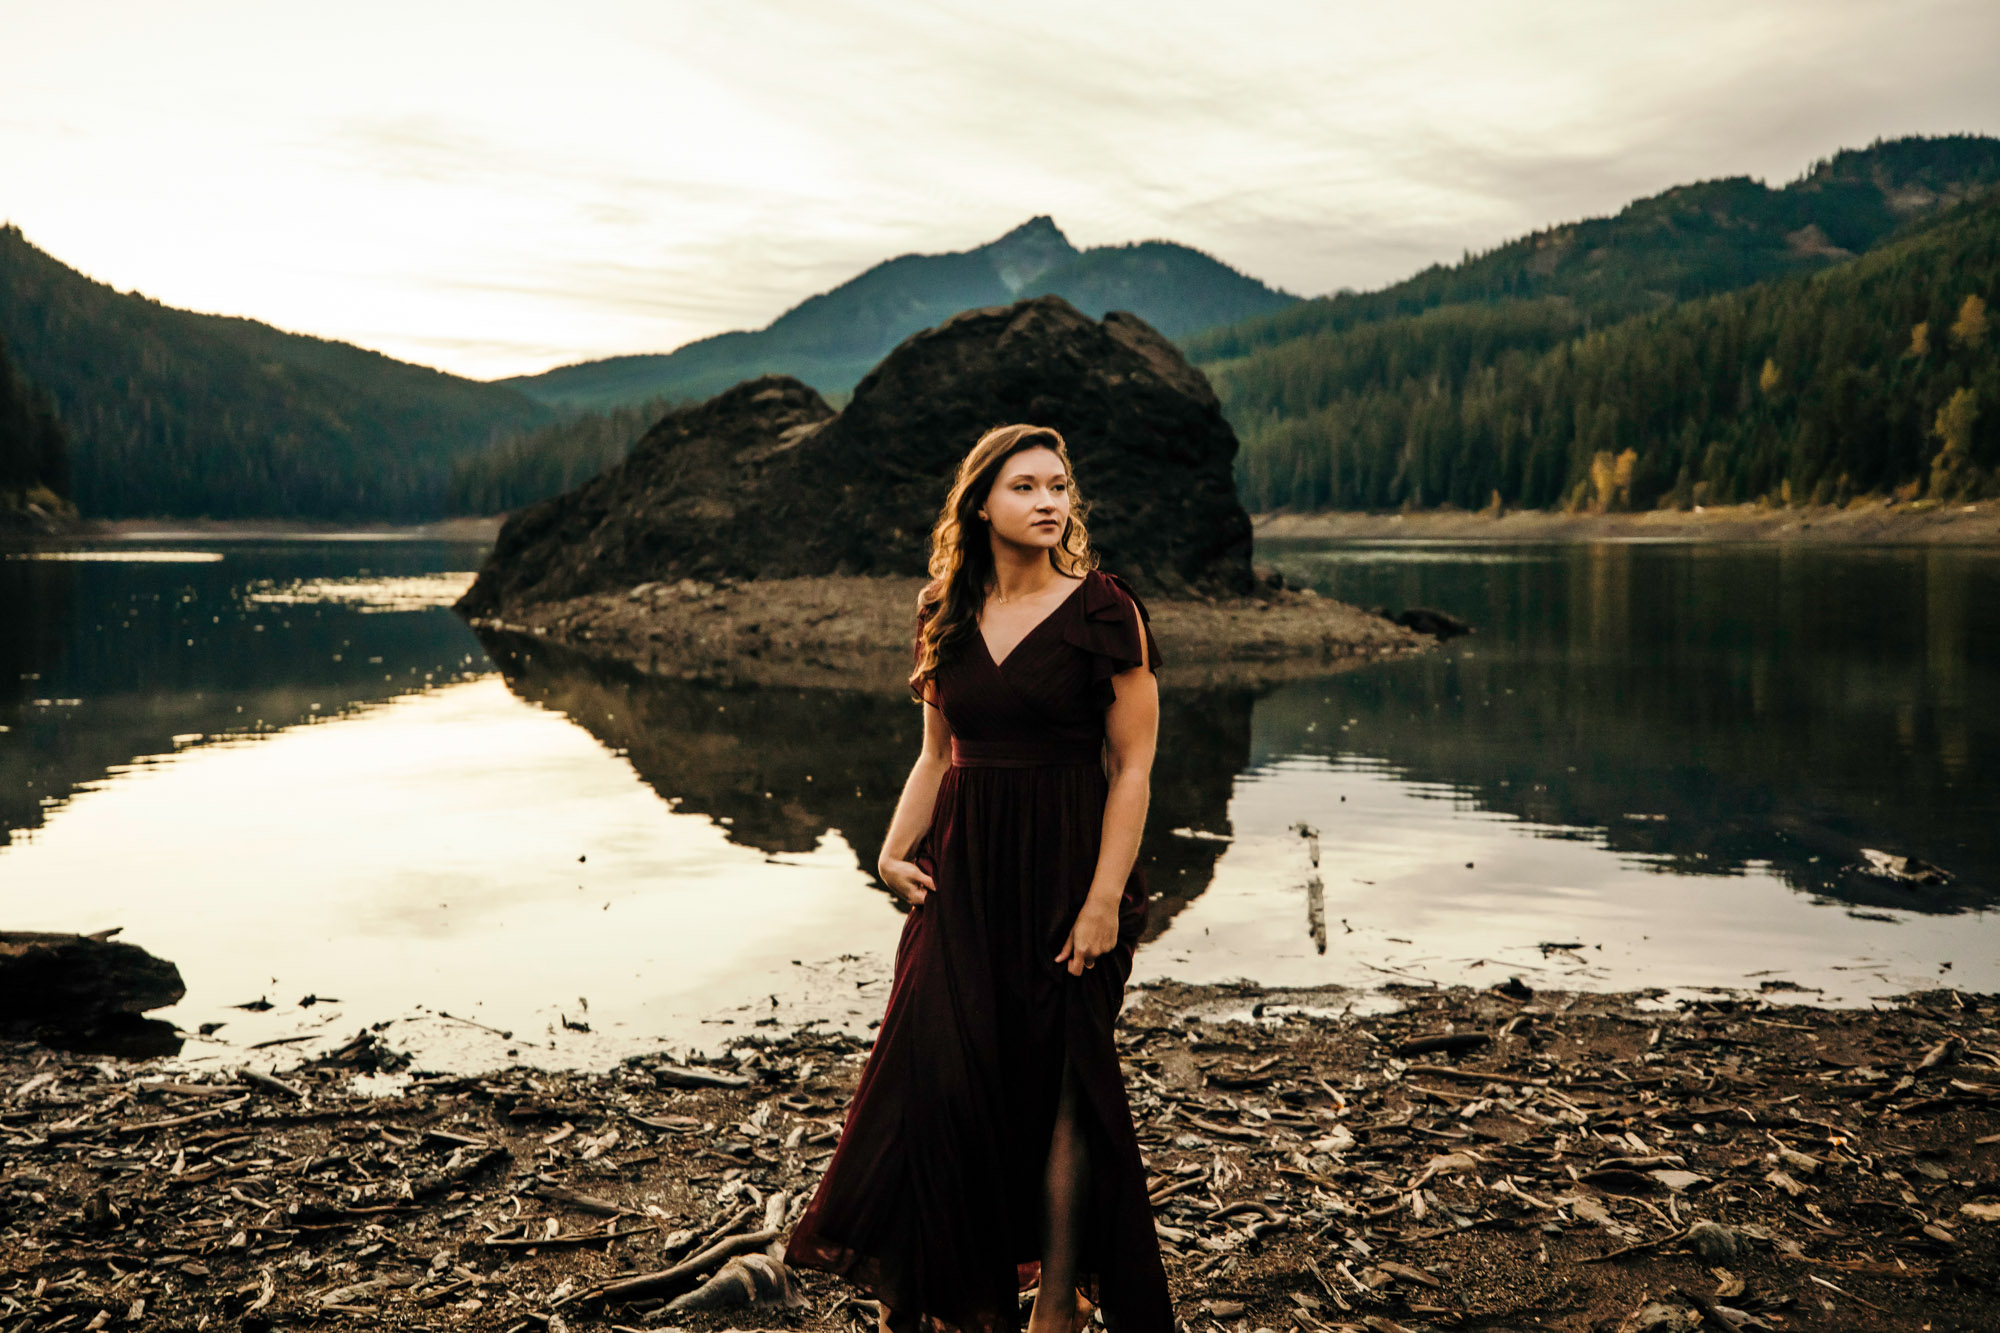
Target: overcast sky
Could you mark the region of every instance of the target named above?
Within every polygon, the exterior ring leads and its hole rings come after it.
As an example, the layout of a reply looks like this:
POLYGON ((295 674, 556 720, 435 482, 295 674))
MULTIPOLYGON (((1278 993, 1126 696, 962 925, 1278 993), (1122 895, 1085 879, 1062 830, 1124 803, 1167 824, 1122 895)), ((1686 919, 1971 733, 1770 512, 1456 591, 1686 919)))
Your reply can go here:
POLYGON ((794 303, 896 253, 966 249, 1046 212, 1081 246, 1161 238, 1187 243, 1299 295, 1378 285, 1549 223, 1613 211, 1630 199, 1693 179, 1748 173, 1778 185, 1839 148, 1912 133, 2000 132, 2000 4, 1992 0, 1743 0, 1598 4, 1444 0, 1199 3, 582 0, 548 3, 0 0, 0 211, 45 250, 98 279, 194 309, 239 313, 478 377, 530 372, 588 357, 670 348, 713 331, 760 326, 794 303))

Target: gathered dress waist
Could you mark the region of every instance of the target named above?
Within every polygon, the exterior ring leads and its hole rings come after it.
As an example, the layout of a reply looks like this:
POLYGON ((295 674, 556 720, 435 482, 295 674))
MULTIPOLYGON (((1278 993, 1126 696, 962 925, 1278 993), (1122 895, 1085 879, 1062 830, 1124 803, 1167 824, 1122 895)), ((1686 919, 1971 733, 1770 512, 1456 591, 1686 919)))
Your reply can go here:
POLYGON ((1028 768, 1062 766, 1099 766, 1102 761, 1102 742, 1027 740, 971 740, 952 737, 952 764, 956 767, 1028 768))

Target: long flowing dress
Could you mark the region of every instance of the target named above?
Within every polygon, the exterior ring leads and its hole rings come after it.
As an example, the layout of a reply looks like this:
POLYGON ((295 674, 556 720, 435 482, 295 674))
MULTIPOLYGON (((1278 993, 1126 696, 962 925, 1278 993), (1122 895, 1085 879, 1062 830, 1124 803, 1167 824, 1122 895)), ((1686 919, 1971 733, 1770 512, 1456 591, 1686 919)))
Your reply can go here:
POLYGON ((1147 911, 1146 879, 1135 866, 1120 898, 1117 946, 1076 977, 1054 960, 1086 899, 1097 861, 1108 785, 1101 757, 1114 674, 1147 663, 1161 663, 1142 603, 1117 577, 1093 570, 998 663, 977 632, 934 673, 934 696, 953 734, 951 765, 939 784, 931 824, 912 855, 936 886, 907 916, 896 950, 886 1010, 827 1171, 787 1243, 787 1263, 842 1274, 903 1313, 973 1333, 1019 1329, 1019 1295, 1038 1280, 1045 1165, 1066 1060, 1075 1067, 1089 1162, 1078 1280, 1115 1333, 1171 1333, 1174 1322, 1113 1029, 1147 911))

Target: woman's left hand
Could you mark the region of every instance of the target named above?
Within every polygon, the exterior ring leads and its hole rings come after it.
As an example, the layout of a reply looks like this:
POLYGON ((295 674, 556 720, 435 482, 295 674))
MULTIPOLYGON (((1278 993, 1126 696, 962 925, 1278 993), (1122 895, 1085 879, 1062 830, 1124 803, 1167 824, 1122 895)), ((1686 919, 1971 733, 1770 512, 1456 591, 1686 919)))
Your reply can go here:
POLYGON ((1054 960, 1059 963, 1067 962, 1069 973, 1078 976, 1117 945, 1118 918, 1115 906, 1100 906, 1094 901, 1088 901, 1079 914, 1060 952, 1054 960))

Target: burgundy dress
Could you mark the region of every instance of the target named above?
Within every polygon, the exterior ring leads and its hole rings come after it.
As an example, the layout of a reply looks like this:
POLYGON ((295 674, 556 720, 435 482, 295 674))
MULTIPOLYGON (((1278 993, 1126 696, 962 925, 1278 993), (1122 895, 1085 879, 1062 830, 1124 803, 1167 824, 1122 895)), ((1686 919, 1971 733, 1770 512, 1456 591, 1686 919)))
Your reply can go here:
POLYGON ((1161 662, 1141 603, 1117 577, 1093 571, 997 665, 977 633, 935 672, 935 694, 953 734, 953 762, 939 784, 931 825, 912 855, 937 886, 907 917, 896 952, 888 1005, 827 1171, 787 1244, 787 1263, 844 1275, 903 1313, 921 1314, 971 1333, 1019 1328, 1019 1297, 1038 1277, 1043 1181, 1065 1058, 1076 1068, 1091 1162, 1078 1279, 1115 1333, 1171 1333, 1174 1323, 1113 1030, 1148 905, 1144 875, 1134 868, 1119 904, 1118 945, 1078 977, 1054 961, 1086 898, 1097 862, 1108 783, 1102 766, 1104 711, 1114 698, 1112 675, 1147 662, 1161 662))

